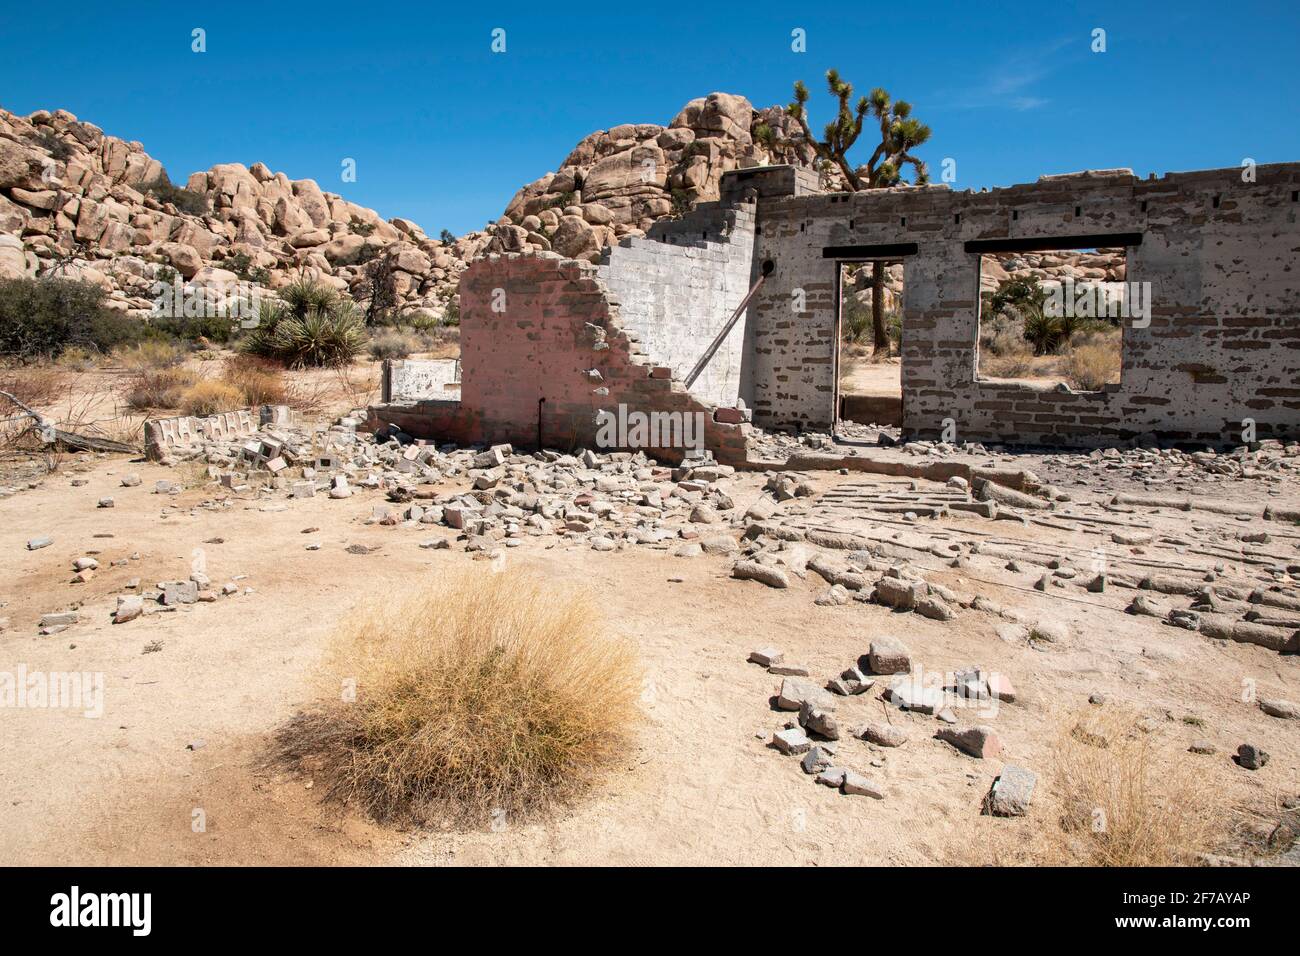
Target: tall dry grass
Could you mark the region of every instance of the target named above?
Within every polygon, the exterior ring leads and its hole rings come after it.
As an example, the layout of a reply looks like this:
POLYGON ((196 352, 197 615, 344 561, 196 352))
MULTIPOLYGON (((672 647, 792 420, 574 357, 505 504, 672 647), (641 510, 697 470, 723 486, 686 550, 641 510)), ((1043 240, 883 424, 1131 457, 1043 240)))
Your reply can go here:
POLYGON ((160 409, 167 410, 179 408, 187 391, 201 381, 202 377, 198 372, 181 366, 140 368, 129 380, 126 397, 127 406, 135 410, 145 412, 160 409))
POLYGON ((1076 336, 1065 356, 1065 378, 1073 388, 1090 391, 1098 391, 1108 384, 1117 384, 1120 380, 1122 359, 1121 354, 1121 331, 1076 336))
POLYGON ((242 404, 249 406, 290 404, 290 390, 286 384, 283 368, 268 360, 253 355, 236 353, 225 360, 221 379, 240 393, 242 404))
POLYGON ((1135 867, 1194 865, 1229 839, 1235 810, 1219 797, 1202 764, 1179 746, 1138 728, 1138 715, 1121 707, 1072 712, 1061 724, 1027 819, 995 821, 987 844, 971 845, 959 862, 1001 865, 1135 867))
POLYGON ((1224 834, 1224 808, 1216 807, 1213 788, 1195 759, 1179 748, 1162 748, 1156 737, 1137 728, 1136 715, 1120 707, 1079 713, 1069 730, 1059 735, 1054 752, 1054 785, 1061 801, 1059 826, 1051 843, 1052 855, 1063 863, 1121 867, 1187 865, 1196 862, 1198 855, 1213 848, 1224 834))
POLYGON ((387 601, 357 611, 340 629, 327 671, 326 692, 313 708, 296 716, 276 733, 275 762, 322 778, 327 799, 359 808, 379 821, 427 825, 439 821, 474 825, 499 812, 524 817, 574 797, 593 785, 626 744, 636 717, 640 675, 630 644, 610 635, 592 598, 587 593, 561 589, 525 573, 467 570, 400 602, 387 601), (355 686, 355 701, 340 699, 339 686, 355 686))
POLYGON ((224 381, 211 379, 202 379, 186 389, 180 400, 179 409, 186 415, 201 417, 209 416, 239 408, 245 404, 243 395, 237 388, 224 381))

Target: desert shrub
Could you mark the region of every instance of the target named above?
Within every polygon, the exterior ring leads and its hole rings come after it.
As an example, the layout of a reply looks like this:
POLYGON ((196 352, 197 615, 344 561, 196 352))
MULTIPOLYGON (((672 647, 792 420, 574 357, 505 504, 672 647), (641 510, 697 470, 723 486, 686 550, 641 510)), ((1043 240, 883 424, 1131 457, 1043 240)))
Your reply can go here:
POLYGON ((209 379, 201 379, 185 390, 181 397, 179 407, 185 414, 195 416, 208 416, 238 408, 244 406, 243 397, 239 389, 224 381, 209 379))
POLYGON ((263 302, 259 315, 259 325, 243 340, 242 347, 248 353, 272 360, 289 367, 325 366, 332 367, 349 364, 363 351, 366 339, 363 321, 353 302, 340 296, 327 286, 301 279, 280 291, 281 303, 263 302))
POLYGON ((162 340, 150 340, 133 345, 127 348, 117 350, 113 357, 120 364, 129 370, 156 369, 171 367, 182 363, 186 357, 184 351, 173 342, 162 340))
POLYGON ((979 370, 981 374, 996 378, 1020 378, 1029 375, 1033 368, 1032 354, 1027 351, 1020 351, 994 355, 980 355, 979 370))
POLYGON ((53 130, 47 127, 42 127, 37 133, 35 138, 38 145, 48 151, 53 159, 63 161, 70 159, 74 154, 74 149, 53 130))
POLYGON ((381 332, 371 338, 368 348, 370 356, 377 360, 408 357, 412 353, 420 350, 421 342, 412 336, 396 332, 381 332))
POLYGON ((105 304, 106 294, 99 286, 83 281, 52 277, 36 279, 25 278, 0 281, 0 354, 28 360, 43 357, 56 359, 66 348, 75 347, 100 353, 156 336, 148 324, 111 309, 105 304))
POLYGON ((630 644, 610 636, 590 595, 556 588, 553 584, 511 571, 498 574, 463 572, 404 600, 387 599, 353 615, 340 630, 320 703, 282 726, 276 736, 275 759, 282 765, 313 772, 328 799, 358 807, 380 821, 427 824, 440 820, 479 824, 495 811, 524 816, 571 798, 593 784, 626 743, 635 715, 640 682, 630 644), (355 702, 339 701, 338 679, 354 678, 355 702))
MULTIPOLYGON (((50 405, 64 392, 68 379, 63 368, 43 364, 18 367, 0 367, 0 391, 6 392, 32 408, 41 408, 50 405)), ((15 411, 10 402, 0 400, 0 418, 6 417, 15 411)))
POLYGON ((400 322, 416 332, 421 334, 434 332, 441 324, 439 317, 425 310, 414 310, 400 315, 400 322))
POLYGON ((450 245, 456 241, 456 236, 447 229, 444 228, 440 231, 439 240, 446 245, 450 245))
POLYGON ((1107 384, 1119 383, 1121 368, 1120 335, 1116 333, 1109 334, 1077 336, 1065 355, 1065 372, 1068 383, 1074 388, 1091 391, 1099 390, 1107 384))
POLYGON ((227 270, 232 272, 241 280, 257 284, 264 285, 269 281, 270 271, 265 267, 255 266, 252 258, 248 253, 238 252, 228 256, 223 260, 222 265, 227 270))
POLYGON ((205 195, 174 185, 164 170, 155 181, 142 185, 142 190, 146 195, 151 195, 162 203, 170 203, 181 213, 196 216, 206 215, 209 211, 209 201, 205 195))
POLYGON ((459 328, 461 317, 459 301, 458 295, 454 294, 446 297, 444 312, 442 318, 442 325, 451 328, 459 328))
POLYGON ((397 290, 396 265, 396 254, 391 248, 364 264, 360 281, 354 288, 354 296, 366 302, 365 313, 365 323, 369 326, 389 324, 395 318, 400 301, 397 290))
POLYGON ((181 316, 159 316, 150 319, 149 324, 158 335, 182 342, 191 343, 205 340, 222 344, 230 342, 236 335, 239 328, 238 320, 220 316, 185 317, 181 316))
POLYGON ((199 381, 200 377, 196 372, 179 366, 159 369, 141 369, 131 379, 127 393, 127 404, 137 411, 147 411, 155 409, 174 409, 180 407, 183 397, 188 389, 199 381))
POLYGON ((240 354, 228 358, 225 363, 221 379, 241 394, 241 405, 253 406, 267 404, 285 404, 289 402, 289 391, 284 379, 284 369, 270 361, 246 354, 240 354))
POLYGON ((56 362, 60 367, 76 371, 88 371, 98 363, 100 356, 89 350, 79 346, 73 346, 63 349, 56 362))
POLYGON ((1042 355, 1057 351, 1060 345, 1066 338, 1062 317, 1049 315, 1039 307, 1030 306, 1021 308, 1025 339, 1033 348, 1035 354, 1042 355))
POLYGON ((1164 866, 1189 864, 1214 845, 1221 820, 1217 820, 1209 781, 1179 748, 1162 754, 1154 737, 1136 728, 1135 715, 1120 708, 1104 711, 1090 711, 1071 717, 1054 747, 1053 780, 1060 800, 1060 830, 1052 853, 1061 861, 1104 866, 1164 866))
POLYGON ((842 309, 842 336, 845 342, 858 343, 871 338, 873 333, 872 311, 870 305, 850 296, 844 299, 842 309))

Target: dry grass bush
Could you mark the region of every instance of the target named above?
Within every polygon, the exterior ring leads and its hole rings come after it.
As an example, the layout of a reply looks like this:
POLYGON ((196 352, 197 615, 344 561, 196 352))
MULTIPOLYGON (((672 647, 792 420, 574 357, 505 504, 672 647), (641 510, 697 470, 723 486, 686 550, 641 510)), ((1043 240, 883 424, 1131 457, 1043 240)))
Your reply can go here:
POLYGON ((129 407, 141 411, 178 408, 186 391, 200 381, 201 377, 197 372, 181 367, 172 367, 157 369, 140 369, 130 381, 126 400, 129 407))
POLYGON ((89 371, 98 365, 102 356, 87 349, 77 346, 71 346, 64 349, 56 361, 59 367, 78 372, 89 371))
POLYGON ((980 374, 995 378, 1016 378, 1027 377, 1036 367, 1033 354, 1029 350, 1018 353, 1009 353, 998 355, 988 355, 981 353, 979 365, 980 374))
POLYGON ((1118 706, 1072 713, 1062 722, 1048 767, 1047 780, 1041 780, 1028 819, 995 821, 992 840, 979 862, 999 865, 1142 867, 1196 865, 1201 855, 1220 847, 1230 831, 1230 808, 1216 803, 1214 787, 1201 766, 1180 747, 1162 741, 1158 735, 1137 729, 1138 715, 1118 706))
POLYGON ((381 822, 480 824, 496 812, 526 817, 571 799, 592 785, 626 744, 637 713, 640 673, 630 644, 610 635, 591 597, 578 591, 559 591, 551 584, 519 572, 487 573, 478 569, 459 573, 432 590, 422 590, 405 601, 389 601, 360 610, 339 630, 320 703, 283 725, 277 733, 273 762, 323 779, 326 799, 357 807, 381 822), (355 680, 355 702, 339 700, 340 681, 355 680))
POLYGON ((240 393, 241 397, 239 404, 248 406, 290 404, 290 391, 286 383, 283 368, 271 361, 247 354, 237 354, 225 360, 222 376, 222 380, 240 393))
POLYGON ((406 358, 412 354, 420 351, 423 343, 417 336, 389 330, 377 333, 372 336, 368 345, 368 351, 371 357, 377 360, 406 358))
POLYGON ((460 354, 459 327, 440 326, 423 335, 423 351, 429 358, 458 358, 460 354))
MULTIPOLYGON (((62 368, 48 364, 35 364, 23 366, 0 367, 0 391, 9 393, 25 404, 35 409, 47 407, 62 395, 67 385, 68 375, 62 368)), ((0 403, 0 418, 18 411, 9 402, 0 403)))
POLYGON ((117 350, 113 356, 116 362, 131 371, 153 370, 169 368, 182 364, 186 357, 186 352, 177 345, 167 341, 155 340, 146 340, 130 347, 117 350))
POLYGON ((245 404, 240 390, 227 382, 213 379, 201 379, 185 390, 180 400, 179 408, 186 415, 204 417, 239 408, 245 404))
POLYGON ((1161 866, 1190 864, 1214 846, 1221 834, 1222 812, 1214 806, 1212 786, 1195 760, 1180 748, 1162 748, 1157 737, 1136 728, 1136 715, 1120 707, 1080 713, 1057 741, 1054 757, 1055 786, 1061 798, 1060 836, 1056 853, 1060 861, 1107 866, 1161 866))
POLYGON ((1075 337, 1066 353, 1064 362, 1066 379, 1073 388, 1091 391, 1099 390, 1106 385, 1119 382, 1121 370, 1121 333, 1116 329, 1114 332, 1089 334, 1075 337))

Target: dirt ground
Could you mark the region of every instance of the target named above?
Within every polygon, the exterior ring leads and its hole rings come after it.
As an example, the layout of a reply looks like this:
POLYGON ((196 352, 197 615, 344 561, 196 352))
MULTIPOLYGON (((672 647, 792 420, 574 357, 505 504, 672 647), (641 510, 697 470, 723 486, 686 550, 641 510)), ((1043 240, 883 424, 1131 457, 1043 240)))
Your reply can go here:
MULTIPOLYGON (((311 699, 319 661, 332 631, 360 602, 424 587, 474 560, 461 550, 421 550, 419 542, 457 532, 437 526, 406 528, 364 524, 383 493, 358 489, 351 499, 277 500, 271 508, 203 484, 174 497, 152 493, 156 479, 177 480, 178 470, 113 456, 70 462, 33 488, 0 501, 0 672, 86 672, 104 675, 104 713, 96 719, 68 709, 0 709, 0 862, 7 864, 729 864, 906 865, 978 858, 981 845, 1048 824, 1053 735, 1097 693, 1154 719, 1167 759, 1195 761, 1226 815, 1257 823, 1300 788, 1300 722, 1271 719, 1241 697, 1247 682, 1262 695, 1300 700, 1298 660, 1253 645, 1219 642, 1120 611, 1133 592, 1086 595, 1087 603, 1034 592, 1031 576, 947 567, 934 559, 929 579, 1071 625, 1072 639, 1052 646, 1007 638, 999 616, 967 610, 943 623, 865 603, 823 608, 812 601, 827 585, 812 572, 785 591, 730 579, 730 559, 635 547, 607 555, 543 536, 507 553, 507 561, 599 592, 610 627, 638 643, 645 674, 637 742, 598 791, 551 819, 471 832, 398 832, 320 804, 310 781, 266 770, 262 763, 272 729, 311 699), (897 751, 841 739, 841 760, 884 783, 885 800, 848 797, 818 785, 766 743, 787 718, 768 703, 781 681, 745 659, 751 650, 772 644, 823 681, 854 663, 878 634, 899 637, 926 669, 945 671, 972 664, 1010 676, 1021 696, 988 719, 960 713, 959 723, 991 722, 1006 743, 1000 760, 974 760, 933 737, 935 718, 896 711, 870 692, 841 704, 841 723, 888 721, 905 726, 912 739, 897 751), (236 582, 237 594, 112 626, 108 617, 132 577, 148 584, 187 576, 199 551, 215 584, 236 582), (981 817, 981 802, 1004 762, 1039 771, 1042 804, 1021 820, 981 817), (1244 740, 1262 744, 1273 759, 1258 773, 1239 768, 1228 758, 1244 740), (39 617, 76 605, 82 621, 60 634, 38 636, 39 617), (94 553, 102 567, 87 584, 70 584, 72 560, 94 553), (1213 757, 1185 754, 1190 741, 1205 738, 1217 745, 1213 757), (53 537, 52 546, 29 552, 24 543, 39 534, 53 537), (127 471, 143 478, 138 488, 119 487, 127 471), (349 543, 380 547, 367 555, 347 553, 349 543)), ((762 475, 742 475, 728 490, 742 509, 761 494, 762 475)), ((863 479, 820 473, 810 478, 821 493, 863 479)))

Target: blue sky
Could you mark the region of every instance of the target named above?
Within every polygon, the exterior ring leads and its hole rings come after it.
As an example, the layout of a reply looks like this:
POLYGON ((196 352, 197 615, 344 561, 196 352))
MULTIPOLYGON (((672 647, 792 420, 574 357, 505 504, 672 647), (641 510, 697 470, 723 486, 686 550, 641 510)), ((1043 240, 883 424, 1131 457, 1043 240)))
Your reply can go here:
POLYGON ((632 3, 442 5, 437 3, 85 3, 69 1, 35 6, 8 3, 0 11, 0 106, 17 113, 62 107, 122 138, 140 140, 178 182, 218 162, 261 162, 391 216, 407 216, 435 235, 444 227, 460 233, 497 218, 517 187, 555 168, 582 135, 623 122, 667 123, 687 100, 717 90, 742 93, 758 106, 789 102, 791 82, 802 77, 811 87, 814 129, 829 117, 822 73, 834 65, 863 92, 876 84, 914 103, 914 114, 933 127, 932 142, 920 152, 936 174, 944 157, 956 160, 956 188, 1004 185, 1074 169, 1131 166, 1137 174, 1300 159, 1300 7, 1292 3, 1215 3, 935 2, 886 6, 815 3, 664 4, 632 3), (191 30, 206 30, 207 53, 191 53, 191 30), (356 159, 357 182, 340 181, 343 159, 356 159), (506 53, 491 53, 491 31, 506 30, 506 53), (791 30, 806 30, 807 52, 791 51, 791 30), (1090 52, 1094 28, 1106 30, 1106 53, 1090 52))

